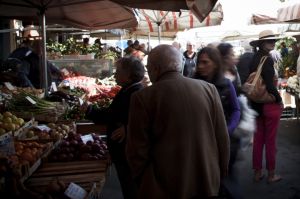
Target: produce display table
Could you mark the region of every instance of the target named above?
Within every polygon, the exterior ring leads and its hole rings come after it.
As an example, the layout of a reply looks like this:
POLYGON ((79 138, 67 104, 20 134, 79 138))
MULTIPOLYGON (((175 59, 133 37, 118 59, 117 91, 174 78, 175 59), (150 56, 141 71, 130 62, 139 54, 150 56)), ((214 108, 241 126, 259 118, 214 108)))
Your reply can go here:
POLYGON ((293 99, 293 103, 295 108, 296 108, 296 116, 298 122, 299 120, 299 113, 300 99, 299 100, 300 94, 296 92, 291 89, 287 88, 286 91, 293 99))
POLYGON ((98 160, 96 161, 79 161, 67 162, 47 163, 43 164, 26 182, 25 185, 30 188, 32 187, 33 190, 39 190, 39 192, 43 192, 51 182, 57 178, 63 182, 67 185, 72 182, 82 187, 88 192, 90 191, 94 183, 96 183, 98 188, 99 186, 101 190, 105 181, 106 174, 108 167, 108 160, 98 160))
POLYGON ((88 121, 84 121, 82 122, 76 122, 76 132, 82 134, 93 133, 102 134, 106 134, 106 127, 105 125, 101 125, 95 124, 92 122, 88 121))

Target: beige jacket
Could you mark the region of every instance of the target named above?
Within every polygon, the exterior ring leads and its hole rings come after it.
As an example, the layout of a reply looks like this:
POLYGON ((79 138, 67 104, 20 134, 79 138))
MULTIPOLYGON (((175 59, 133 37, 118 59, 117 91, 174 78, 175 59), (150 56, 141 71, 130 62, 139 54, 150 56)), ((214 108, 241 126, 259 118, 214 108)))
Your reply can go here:
POLYGON ((139 183, 139 198, 144 199, 188 199, 197 196, 215 196, 218 194, 221 176, 226 173, 229 159, 229 139, 221 103, 217 90, 213 85, 199 80, 184 77, 180 74, 174 72, 170 72, 163 75, 158 82, 153 85, 135 93, 132 97, 130 106, 127 143, 126 151, 129 164, 133 172, 134 177, 139 183))

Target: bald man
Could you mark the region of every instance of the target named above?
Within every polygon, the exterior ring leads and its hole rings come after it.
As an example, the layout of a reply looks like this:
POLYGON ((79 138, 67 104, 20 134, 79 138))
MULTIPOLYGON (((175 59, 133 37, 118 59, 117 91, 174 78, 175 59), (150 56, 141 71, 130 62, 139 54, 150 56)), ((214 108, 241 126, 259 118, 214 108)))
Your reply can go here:
POLYGON ((140 199, 184 199, 213 197, 218 195, 221 177, 226 175, 229 158, 229 140, 224 116, 221 103, 216 88, 212 85, 203 81, 185 77, 180 73, 182 61, 181 53, 175 48, 169 45, 159 45, 150 52, 147 67, 152 85, 132 95, 129 114, 128 133, 126 149, 126 153, 129 165, 133 173, 134 178, 138 184, 139 188, 138 193, 140 199))

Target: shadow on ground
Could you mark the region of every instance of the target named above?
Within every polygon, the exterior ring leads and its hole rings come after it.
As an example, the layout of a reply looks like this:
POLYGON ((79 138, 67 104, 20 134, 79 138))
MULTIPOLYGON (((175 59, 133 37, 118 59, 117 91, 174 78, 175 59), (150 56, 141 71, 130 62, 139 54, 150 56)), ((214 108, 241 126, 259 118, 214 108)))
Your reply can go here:
MULTIPOLYGON (((278 130, 277 145, 277 167, 276 171, 281 175, 283 179, 276 183, 268 184, 265 179, 258 183, 253 183, 252 158, 252 145, 240 154, 240 159, 236 164, 236 170, 239 177, 239 182, 243 195, 244 199, 300 199, 300 121, 290 119, 286 119, 280 121, 280 126, 278 130)), ((101 195, 101 199, 122 199, 122 196, 119 182, 116 176, 116 171, 112 167, 111 171, 111 175, 108 176, 101 195)))

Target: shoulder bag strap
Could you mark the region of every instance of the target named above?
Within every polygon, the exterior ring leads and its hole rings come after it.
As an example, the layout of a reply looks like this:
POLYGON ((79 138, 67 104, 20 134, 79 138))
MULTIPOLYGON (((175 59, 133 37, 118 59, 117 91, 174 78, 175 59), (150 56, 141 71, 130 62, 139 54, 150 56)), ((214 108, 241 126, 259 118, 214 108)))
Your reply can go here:
POLYGON ((257 82, 261 73, 262 69, 262 67, 264 63, 267 58, 267 56, 263 56, 261 59, 257 69, 257 71, 253 81, 253 83, 255 86, 257 82))

